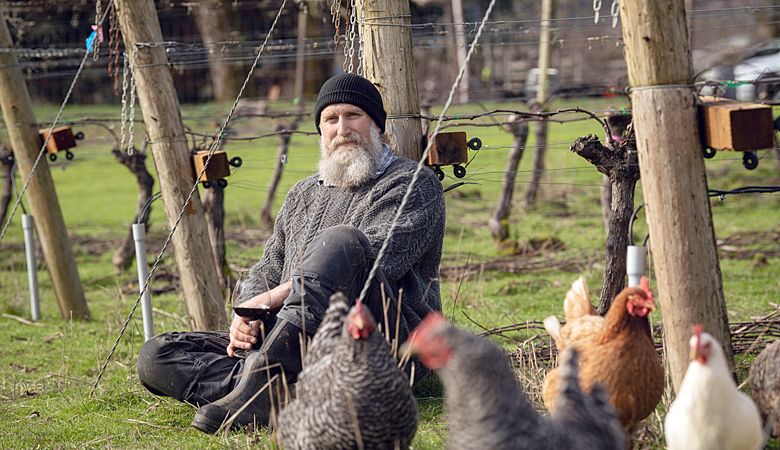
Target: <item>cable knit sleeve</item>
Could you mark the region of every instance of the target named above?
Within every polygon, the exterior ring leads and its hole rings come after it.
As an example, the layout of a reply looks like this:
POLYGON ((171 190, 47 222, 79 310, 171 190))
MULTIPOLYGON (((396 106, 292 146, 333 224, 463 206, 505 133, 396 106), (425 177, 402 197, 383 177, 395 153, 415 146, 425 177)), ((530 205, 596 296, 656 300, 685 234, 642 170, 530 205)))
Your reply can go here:
MULTIPOLYGON (((413 188, 408 201, 400 217, 390 242, 380 263, 387 279, 392 283, 400 279, 420 261, 421 257, 435 247, 440 247, 444 236, 445 210, 441 184, 430 169, 423 168, 413 188)), ((410 183, 415 164, 406 162, 400 169, 394 170, 392 175, 382 180, 380 189, 376 189, 360 228, 368 238, 374 250, 374 256, 377 255, 389 231, 392 222, 410 183)))
POLYGON ((241 288, 235 303, 239 304, 257 295, 265 292, 281 284, 285 258, 286 224, 289 219, 289 211, 294 208, 299 192, 295 185, 288 193, 276 217, 272 234, 267 240, 261 260, 251 267, 248 276, 241 284, 241 288))

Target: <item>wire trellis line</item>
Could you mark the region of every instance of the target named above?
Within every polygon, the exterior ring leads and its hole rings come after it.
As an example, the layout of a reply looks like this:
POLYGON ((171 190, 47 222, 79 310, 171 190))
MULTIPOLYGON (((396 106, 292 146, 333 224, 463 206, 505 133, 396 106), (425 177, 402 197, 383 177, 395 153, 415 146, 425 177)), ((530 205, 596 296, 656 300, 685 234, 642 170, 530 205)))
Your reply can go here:
MULTIPOLYGON (((0 241, 1 243, 18 208, 24 194, 28 188, 34 174, 42 159, 48 145, 54 134, 54 131, 70 98, 76 84, 90 54, 99 44, 99 39, 93 40, 92 48, 83 50, 84 54, 80 65, 59 108, 54 120, 51 125, 31 169, 26 178, 22 188, 18 193, 17 198, 5 224, 0 232, 0 241)), ((98 27, 102 25, 109 12, 109 7, 103 14, 98 23, 98 27)))
MULTIPOLYGON (((188 194, 179 212, 178 216, 149 272, 136 300, 121 329, 98 374, 91 391, 94 394, 117 347, 127 328, 149 285, 150 281, 158 267, 184 214, 191 199, 198 187, 200 178, 207 169, 213 155, 218 148, 223 136, 224 131, 237 107, 239 102, 263 52, 265 46, 261 46, 258 52, 254 63, 246 76, 233 104, 218 132, 215 136, 207 157, 199 174, 195 177, 195 181, 188 194)), ((283 11, 287 0, 283 0, 281 5, 270 28, 266 38, 270 38, 283 11)))

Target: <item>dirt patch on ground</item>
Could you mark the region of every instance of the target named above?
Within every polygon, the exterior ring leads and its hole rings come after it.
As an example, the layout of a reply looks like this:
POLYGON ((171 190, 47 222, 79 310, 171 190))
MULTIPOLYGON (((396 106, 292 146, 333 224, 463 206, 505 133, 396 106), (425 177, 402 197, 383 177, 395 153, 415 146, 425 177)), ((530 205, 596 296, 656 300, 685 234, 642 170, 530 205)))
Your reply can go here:
POLYGON ((780 257, 780 230, 770 230, 759 232, 745 232, 737 233, 722 239, 717 239, 717 244, 720 258, 747 260, 753 260, 753 264, 758 265, 766 264, 769 257, 780 257))

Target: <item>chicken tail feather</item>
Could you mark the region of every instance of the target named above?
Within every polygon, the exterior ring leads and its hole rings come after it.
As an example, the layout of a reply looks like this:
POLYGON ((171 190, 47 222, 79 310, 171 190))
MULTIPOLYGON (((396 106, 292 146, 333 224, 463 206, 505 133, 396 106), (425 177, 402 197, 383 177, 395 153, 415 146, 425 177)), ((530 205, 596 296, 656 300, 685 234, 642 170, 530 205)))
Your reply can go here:
POLYGON ((561 326, 559 320, 554 316, 549 316, 543 320, 544 327, 547 331, 556 342, 560 341, 561 335, 561 326))
POLYGON ((566 295, 564 301, 564 307, 565 317, 567 322, 586 315, 593 315, 597 314, 596 309, 592 306, 588 287, 584 277, 580 276, 577 280, 575 280, 566 295))

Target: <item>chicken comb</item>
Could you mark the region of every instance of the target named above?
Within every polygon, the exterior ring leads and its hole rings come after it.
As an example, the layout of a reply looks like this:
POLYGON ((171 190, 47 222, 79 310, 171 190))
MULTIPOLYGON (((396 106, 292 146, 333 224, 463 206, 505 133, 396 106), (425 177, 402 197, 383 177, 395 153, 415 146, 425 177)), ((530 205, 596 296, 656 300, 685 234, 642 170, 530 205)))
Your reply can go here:
POLYGON ((640 282, 639 286, 646 294, 648 298, 648 299, 653 300, 653 296, 652 291, 649 284, 649 280, 646 276, 642 276, 640 280, 640 282))
POLYGON ((419 336, 421 337, 426 335, 439 326, 444 323, 446 323, 446 320, 440 312, 436 311, 433 311, 426 315, 426 317, 422 321, 415 329, 410 337, 410 341, 414 341, 419 336))
POLYGON ((696 324, 694 325, 693 326, 693 334, 698 338, 700 338, 704 330, 703 324, 696 324))

